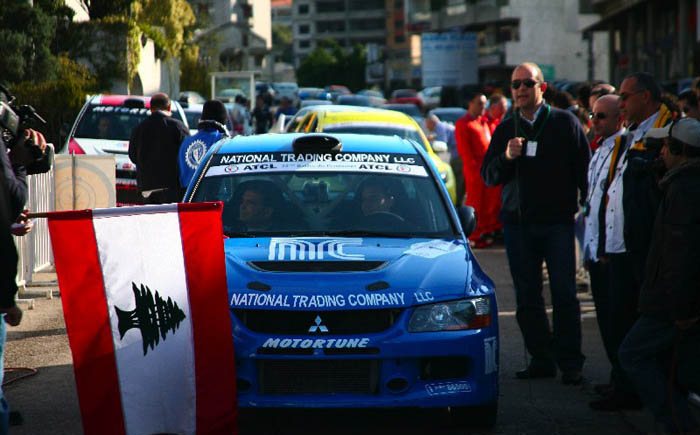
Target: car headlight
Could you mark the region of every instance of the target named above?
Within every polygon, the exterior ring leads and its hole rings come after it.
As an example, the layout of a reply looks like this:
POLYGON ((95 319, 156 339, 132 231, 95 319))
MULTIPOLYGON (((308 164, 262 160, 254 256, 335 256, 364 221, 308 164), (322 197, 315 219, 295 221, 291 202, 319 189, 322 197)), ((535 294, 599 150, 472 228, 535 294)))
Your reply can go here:
POLYGON ((490 299, 487 297, 479 297, 441 303, 436 303, 418 307, 414 312, 409 323, 409 332, 426 332, 460 330, 477 329, 489 327, 491 323, 490 310, 490 299))
POLYGON ((443 182, 447 182, 448 178, 448 172, 446 171, 440 171, 440 176, 443 182))

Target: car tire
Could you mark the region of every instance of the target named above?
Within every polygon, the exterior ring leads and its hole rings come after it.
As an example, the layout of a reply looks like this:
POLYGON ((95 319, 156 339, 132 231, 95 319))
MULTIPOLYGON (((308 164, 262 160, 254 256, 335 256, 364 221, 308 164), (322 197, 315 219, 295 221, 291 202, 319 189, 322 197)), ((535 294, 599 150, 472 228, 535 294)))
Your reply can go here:
POLYGON ((466 427, 476 429, 489 429, 496 425, 498 413, 498 402, 496 401, 484 405, 464 407, 450 407, 450 416, 452 424, 457 427, 466 427))

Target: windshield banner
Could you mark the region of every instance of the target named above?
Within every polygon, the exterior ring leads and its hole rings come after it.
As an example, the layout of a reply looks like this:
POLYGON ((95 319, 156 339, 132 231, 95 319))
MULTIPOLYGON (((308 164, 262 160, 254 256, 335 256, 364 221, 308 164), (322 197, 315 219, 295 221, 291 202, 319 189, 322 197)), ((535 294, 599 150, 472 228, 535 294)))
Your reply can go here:
POLYGON ((400 174, 427 178, 428 174, 419 156, 415 154, 377 153, 299 154, 274 152, 276 153, 267 153, 225 154, 219 156, 215 156, 213 165, 207 170, 206 177, 223 175, 278 172, 356 172, 400 174))

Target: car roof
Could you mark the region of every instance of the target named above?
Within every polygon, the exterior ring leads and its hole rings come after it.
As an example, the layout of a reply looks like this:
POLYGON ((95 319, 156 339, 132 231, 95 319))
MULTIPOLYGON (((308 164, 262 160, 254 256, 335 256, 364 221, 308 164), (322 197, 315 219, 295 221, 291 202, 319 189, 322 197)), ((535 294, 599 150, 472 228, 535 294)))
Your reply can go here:
POLYGON ((326 113, 323 119, 323 125, 326 126, 333 124, 349 123, 358 124, 389 123, 410 126, 415 126, 415 121, 407 115, 401 112, 377 109, 372 111, 352 111, 332 112, 326 113))
POLYGON ((417 148, 412 142, 395 136, 389 136, 358 134, 329 134, 325 133, 315 134, 289 133, 291 134, 268 134, 249 136, 237 136, 220 141, 220 147, 215 150, 215 154, 266 152, 293 152, 292 144, 298 137, 319 136, 331 136, 340 140, 343 152, 389 152, 396 153, 417 154, 417 148))
POLYGON ((100 94, 92 96, 90 103, 96 105, 119 106, 123 105, 127 99, 135 99, 144 101, 145 108, 150 108, 150 101, 151 97, 147 96, 126 95, 100 94))

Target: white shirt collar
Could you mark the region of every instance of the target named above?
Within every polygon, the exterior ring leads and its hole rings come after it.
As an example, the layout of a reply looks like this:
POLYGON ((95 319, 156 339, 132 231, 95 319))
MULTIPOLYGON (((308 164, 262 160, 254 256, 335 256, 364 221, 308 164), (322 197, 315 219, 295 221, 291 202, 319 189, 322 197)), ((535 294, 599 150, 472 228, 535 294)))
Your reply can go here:
POLYGON ((632 132, 634 136, 634 141, 636 142, 640 141, 649 129, 652 128, 658 117, 661 111, 659 110, 639 124, 639 126, 632 132))
POLYGON ((537 119, 543 108, 546 104, 545 100, 543 98, 542 102, 536 110, 533 117, 533 121, 523 116, 522 112, 519 112, 520 118, 526 121, 527 122, 531 125, 533 125, 537 119))
POLYGON ((610 148, 614 146, 615 142, 615 138, 625 133, 626 129, 623 127, 613 134, 602 141, 600 145, 602 147, 610 148))

